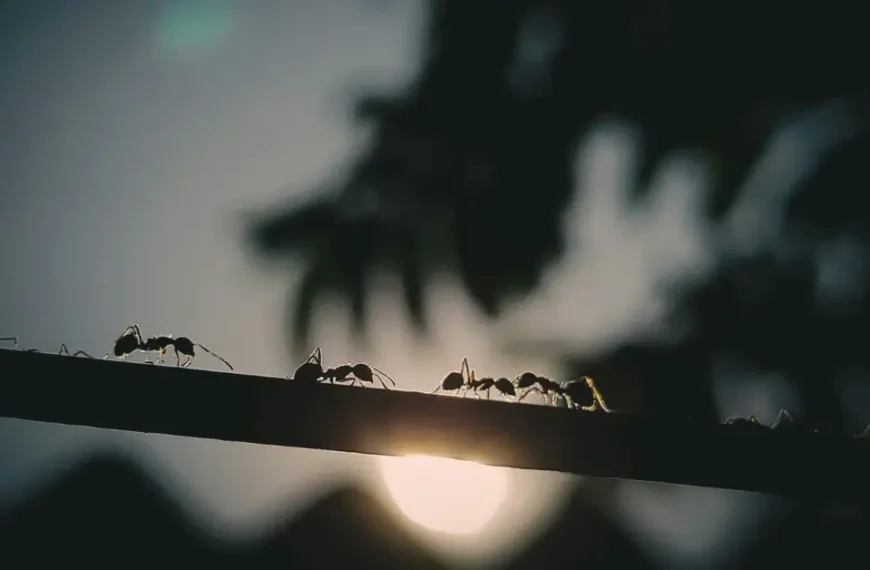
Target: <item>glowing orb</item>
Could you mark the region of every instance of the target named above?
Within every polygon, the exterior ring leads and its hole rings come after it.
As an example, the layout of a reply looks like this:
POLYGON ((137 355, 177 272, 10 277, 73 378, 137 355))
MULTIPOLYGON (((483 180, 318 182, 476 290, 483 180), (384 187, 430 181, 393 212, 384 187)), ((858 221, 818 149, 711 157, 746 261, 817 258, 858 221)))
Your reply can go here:
POLYGON ((400 510, 411 520, 432 530, 452 534, 473 534, 479 532, 493 517, 506 498, 507 488, 507 474, 504 469, 466 461, 426 456, 408 456, 404 457, 381 457, 381 469, 388 491, 400 510))

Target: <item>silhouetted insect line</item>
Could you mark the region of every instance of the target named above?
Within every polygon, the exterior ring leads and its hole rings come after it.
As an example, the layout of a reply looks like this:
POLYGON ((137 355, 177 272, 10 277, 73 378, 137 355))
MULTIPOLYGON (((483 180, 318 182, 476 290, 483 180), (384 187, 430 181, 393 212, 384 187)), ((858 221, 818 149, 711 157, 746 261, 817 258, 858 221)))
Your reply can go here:
POLYGON ((763 423, 755 416, 751 414, 748 418, 738 417, 731 417, 724 424, 738 428, 749 433, 772 432, 794 432, 817 433, 817 430, 810 429, 797 423, 791 413, 785 409, 780 409, 774 422, 769 426, 763 423))
MULTIPOLYGON (((174 337, 170 335, 157 336, 144 339, 138 324, 134 324, 127 327, 115 341, 112 352, 116 358, 122 359, 138 351, 144 352, 146 356, 145 362, 149 364, 157 364, 164 361, 166 352, 170 347, 174 349, 178 367, 186 367, 190 365, 195 357, 195 347, 198 347, 220 360, 231 370, 235 368, 225 359, 201 344, 193 342, 189 337, 174 337), (149 359, 151 352, 158 352, 158 358, 155 362, 149 359), (182 354, 187 358, 183 364, 180 358, 182 354)), ((103 359, 110 358, 108 352, 103 359)))
POLYGON ((532 393, 538 393, 543 397, 545 404, 555 405, 558 399, 564 401, 568 408, 586 411, 596 411, 600 409, 605 412, 612 412, 592 378, 588 376, 584 376, 579 379, 559 383, 530 372, 526 372, 516 376, 515 385, 518 390, 526 390, 516 400, 520 402, 532 393), (581 400, 585 399, 591 394, 592 403, 586 406, 579 404, 581 400))
POLYGON ((373 384, 376 378, 386 390, 390 388, 383 379, 387 379, 394 387, 396 382, 387 374, 381 370, 364 363, 346 364, 324 370, 322 362, 322 350, 317 346, 302 365, 298 367, 293 376, 293 380, 311 384, 320 382, 341 383, 349 382, 353 385, 373 384))
MULTIPOLYGON (((71 354, 68 349, 65 343, 62 343, 57 354, 60 355, 64 355, 76 357, 76 356, 83 355, 89 358, 95 358, 84 350, 80 350, 71 354)), ((13 350, 20 350, 26 352, 40 352, 39 349, 31 348, 24 349, 19 347, 19 342, 17 337, 0 337, 0 342, 4 342, 13 341, 13 350)))

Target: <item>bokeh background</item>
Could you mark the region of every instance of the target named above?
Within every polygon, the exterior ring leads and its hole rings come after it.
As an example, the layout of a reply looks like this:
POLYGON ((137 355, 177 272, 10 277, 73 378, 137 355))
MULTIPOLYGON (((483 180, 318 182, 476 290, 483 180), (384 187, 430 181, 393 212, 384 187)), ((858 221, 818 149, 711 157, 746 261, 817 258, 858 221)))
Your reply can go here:
MULTIPOLYGON (((782 407, 821 430, 857 434, 870 420, 870 391, 864 347, 868 322, 868 173, 868 37, 841 6, 628 0, 606 4, 556 1, 467 2, 454 0, 172 0, 112 1, 6 0, 0 3, 0 336, 16 335, 26 347, 54 350, 63 342, 101 357, 126 326, 138 321, 146 334, 185 334, 216 351, 245 373, 286 376, 316 344, 330 361, 368 361, 387 371, 407 390, 429 391, 467 355, 477 370, 498 377, 529 369, 556 379, 591 373, 616 409, 717 420, 753 414, 770 423, 782 407)), ((405 520, 389 501, 373 457, 113 432, 0 419, 0 509, 26 508, 84 457, 97 457, 64 492, 88 498, 63 510, 93 508, 104 530, 138 507, 140 467, 203 533, 227 544, 257 544, 265 536, 299 536, 299 528, 322 528, 364 503, 359 519, 388 521, 440 564, 503 567, 626 565, 663 568, 745 568, 808 558, 850 566, 868 517, 857 505, 804 505, 755 494, 510 471, 510 500, 481 535, 461 538, 433 533, 405 520), (134 506, 114 512, 100 490, 114 488, 134 506), (91 455, 108 448, 127 459, 91 455)))

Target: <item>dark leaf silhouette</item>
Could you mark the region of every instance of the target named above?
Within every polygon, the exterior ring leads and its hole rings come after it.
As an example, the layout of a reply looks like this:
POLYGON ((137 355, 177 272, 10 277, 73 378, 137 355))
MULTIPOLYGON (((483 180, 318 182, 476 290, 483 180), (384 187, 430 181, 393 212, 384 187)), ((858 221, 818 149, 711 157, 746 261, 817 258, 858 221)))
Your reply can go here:
POLYGON ((365 284, 356 280, 378 265, 397 272, 404 283, 406 309, 422 331, 426 321, 422 295, 429 268, 442 268, 459 276, 469 295, 486 315, 497 316, 507 299, 534 291, 546 266, 559 259, 564 247, 561 215, 575 191, 573 160, 578 144, 599 117, 618 117, 639 127, 644 143, 637 175, 637 195, 642 195, 663 160, 676 150, 695 149, 711 158, 714 177, 707 210, 713 221, 729 212, 748 173, 777 126, 800 111, 836 98, 867 101, 870 83, 862 71, 870 61, 870 41, 858 12, 841 3, 795 5, 781 0, 761 4, 713 2, 619 0, 607 3, 527 0, 466 2, 458 0, 430 0, 422 66, 415 79, 399 92, 361 95, 355 109, 356 118, 373 126, 373 140, 340 185, 339 199, 267 217, 255 230, 258 251, 283 255, 313 249, 303 262, 317 266, 342 267, 341 271, 317 270, 289 310, 297 312, 292 330, 302 344, 314 314, 308 306, 322 293, 343 295, 352 306, 355 328, 359 333, 365 319, 365 284), (530 34, 537 46, 548 40, 554 48, 533 62, 523 50, 530 34), (521 89, 515 83, 520 63, 534 71, 521 89), (550 26, 529 26, 530 18, 550 14, 550 26), (398 235, 419 251, 394 246, 398 235), (364 237, 358 229, 359 217, 370 219, 364 237))

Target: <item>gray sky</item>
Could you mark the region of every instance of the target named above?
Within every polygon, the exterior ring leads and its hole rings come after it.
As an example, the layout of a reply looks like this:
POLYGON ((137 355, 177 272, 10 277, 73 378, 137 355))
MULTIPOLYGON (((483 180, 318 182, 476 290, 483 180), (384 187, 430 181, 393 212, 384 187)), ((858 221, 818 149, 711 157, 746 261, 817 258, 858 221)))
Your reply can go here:
MULTIPOLYGON (((283 310, 288 277, 256 267, 241 248, 239 214, 311 189, 349 158, 365 137, 346 121, 350 87, 358 85, 401 85, 415 69, 423 1, 389 2, 383 11, 362 0, 262 0, 190 2, 78 0, 73 11, 52 0, 22 0, 28 7, 25 19, 0 21, 4 48, 0 53, 0 235, 0 336, 17 335, 24 345, 53 350, 62 343, 102 356, 126 325, 139 321, 145 334, 170 333, 188 335, 229 359, 239 371, 267 375, 289 375, 280 316, 283 310)), ((431 390, 444 373, 468 354, 476 368, 509 376, 524 368, 552 375, 554 362, 500 354, 497 338, 519 335, 519 328, 594 349, 638 332, 657 334, 665 303, 656 290, 660 280, 682 270, 700 274, 710 268, 715 239, 696 218, 695 190, 704 181, 704 169, 690 157, 677 157, 662 175, 649 210, 627 214, 620 196, 631 155, 623 127, 600 132, 577 158, 591 193, 583 211, 568 216, 579 252, 555 270, 544 292, 491 327, 450 282, 435 290, 434 340, 425 346, 415 345, 387 280, 374 302, 384 326, 365 355, 351 346, 342 308, 325 311, 315 334, 327 357, 375 362, 408 389, 431 390)), ((158 475, 181 495, 193 516, 217 532, 254 533, 274 515, 274 503, 299 508, 338 479, 364 477, 376 482, 373 459, 350 455, 111 432, 0 419, 0 505, 17 499, 54 468, 85 449, 105 444, 121 445, 148 459, 158 475)), ((683 546, 702 542, 708 549, 728 539, 728 525, 741 525, 740 512, 757 510, 757 500, 744 494, 691 491, 677 517, 626 515, 632 529, 675 563, 705 556, 683 546), (696 526, 712 505, 718 505, 712 530, 696 526)), ((451 552, 476 558, 523 545, 524 520, 547 521, 574 480, 560 475, 513 472, 513 501, 486 536, 451 552)), ((780 405, 757 399, 729 412, 773 417, 780 405)), ((633 504, 649 504, 643 512, 654 512, 656 494, 639 484, 625 487, 633 504)), ((416 530, 443 553, 445 542, 416 530)), ((203 355, 196 365, 213 366, 203 355)))

